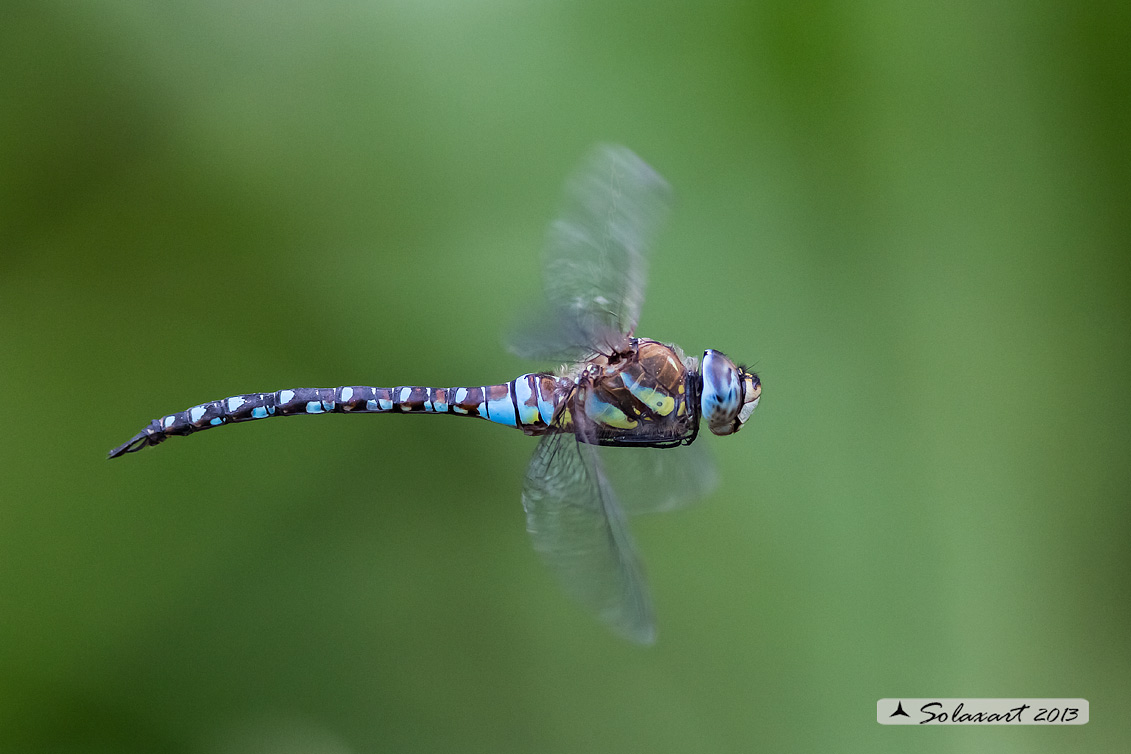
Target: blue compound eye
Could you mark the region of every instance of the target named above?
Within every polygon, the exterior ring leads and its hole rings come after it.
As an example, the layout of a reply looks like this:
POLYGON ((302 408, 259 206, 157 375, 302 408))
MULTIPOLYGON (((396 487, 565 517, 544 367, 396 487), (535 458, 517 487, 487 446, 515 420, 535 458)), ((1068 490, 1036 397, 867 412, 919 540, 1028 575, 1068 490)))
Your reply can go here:
POLYGON ((703 387, 701 398, 702 417, 706 420, 711 431, 719 435, 730 434, 735 431, 735 421, 742 407, 741 386, 737 367, 722 353, 712 350, 707 350, 704 355, 702 371, 703 387))
POLYGON ((738 367, 723 353, 708 349, 704 354, 702 369, 703 386, 701 397, 702 418, 706 420, 711 431, 718 436, 737 432, 749 417, 760 398, 760 382, 756 375, 738 367))

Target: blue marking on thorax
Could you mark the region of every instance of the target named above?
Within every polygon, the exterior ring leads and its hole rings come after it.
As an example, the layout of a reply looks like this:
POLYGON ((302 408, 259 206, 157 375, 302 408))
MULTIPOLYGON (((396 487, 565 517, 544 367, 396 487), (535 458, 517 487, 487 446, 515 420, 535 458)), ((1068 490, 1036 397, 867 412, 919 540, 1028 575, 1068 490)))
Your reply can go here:
POLYGON ((256 419, 266 418, 268 416, 268 412, 267 408, 263 407, 257 407, 252 409, 251 416, 256 419))

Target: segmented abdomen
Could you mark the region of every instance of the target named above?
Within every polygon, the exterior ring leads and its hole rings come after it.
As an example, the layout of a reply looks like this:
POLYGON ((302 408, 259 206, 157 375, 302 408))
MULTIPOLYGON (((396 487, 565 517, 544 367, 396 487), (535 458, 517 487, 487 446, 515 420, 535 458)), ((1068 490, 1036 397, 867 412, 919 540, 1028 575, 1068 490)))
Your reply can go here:
POLYGON ((304 415, 331 413, 433 413, 472 416, 521 429, 526 435, 544 434, 569 386, 548 374, 524 374, 508 383, 493 386, 437 388, 412 386, 389 388, 361 386, 346 386, 334 388, 297 388, 268 393, 244 394, 206 403, 155 420, 128 442, 110 452, 109 457, 113 458, 162 442, 169 436, 189 434, 216 426, 279 416, 304 415))

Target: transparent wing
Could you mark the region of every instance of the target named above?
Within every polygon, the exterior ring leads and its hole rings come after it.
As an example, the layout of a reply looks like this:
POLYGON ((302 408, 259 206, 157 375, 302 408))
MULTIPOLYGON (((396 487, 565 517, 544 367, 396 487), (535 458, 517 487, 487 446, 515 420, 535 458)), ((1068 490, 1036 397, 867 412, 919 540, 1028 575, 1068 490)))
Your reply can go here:
POLYGON ((697 442, 674 448, 639 448, 615 446, 604 446, 599 449, 607 477, 619 494, 622 507, 629 514, 655 513, 673 510, 706 497, 718 486, 718 473, 705 443, 697 442))
POLYGON ((568 184, 559 218, 550 226, 543 263, 545 310, 527 320, 535 324, 521 328, 511 340, 511 349, 518 354, 538 358, 574 358, 596 351, 606 352, 636 329, 644 297, 649 247, 665 218, 670 204, 670 189, 666 181, 628 148, 614 145, 600 145, 591 152, 568 184))
POLYGON ((569 593, 588 607, 617 632, 638 643, 649 644, 655 640, 654 618, 643 575, 622 511, 606 478, 595 446, 580 442, 571 432, 544 435, 535 452, 524 480, 523 501, 529 531, 536 549, 549 565, 569 593))

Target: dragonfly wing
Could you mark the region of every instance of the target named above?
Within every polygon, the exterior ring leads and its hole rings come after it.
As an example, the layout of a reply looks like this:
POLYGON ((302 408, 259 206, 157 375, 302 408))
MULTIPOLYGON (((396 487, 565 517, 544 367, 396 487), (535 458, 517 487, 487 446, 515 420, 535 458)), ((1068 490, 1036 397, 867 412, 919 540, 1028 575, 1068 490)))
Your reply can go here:
POLYGON ((549 229, 543 264, 543 279, 547 310, 512 338, 512 351, 535 358, 576 356, 596 351, 607 353, 636 329, 644 297, 649 246, 668 213, 671 191, 665 180, 627 147, 612 145, 600 145, 590 153, 578 171, 568 182, 560 215, 549 229))
POLYGON ((523 501, 529 531, 536 549, 549 565, 569 593, 592 610, 608 625, 625 637, 642 644, 651 644, 655 638, 654 618, 642 570, 622 512, 603 470, 596 446, 581 442, 572 433, 554 433, 543 437, 534 454, 524 482, 523 501))
POLYGON ((711 455, 703 442, 671 448, 640 448, 613 446, 600 447, 600 451, 607 477, 620 493, 620 501, 624 510, 630 514, 655 513, 677 509, 709 495, 718 486, 718 474, 711 455))

